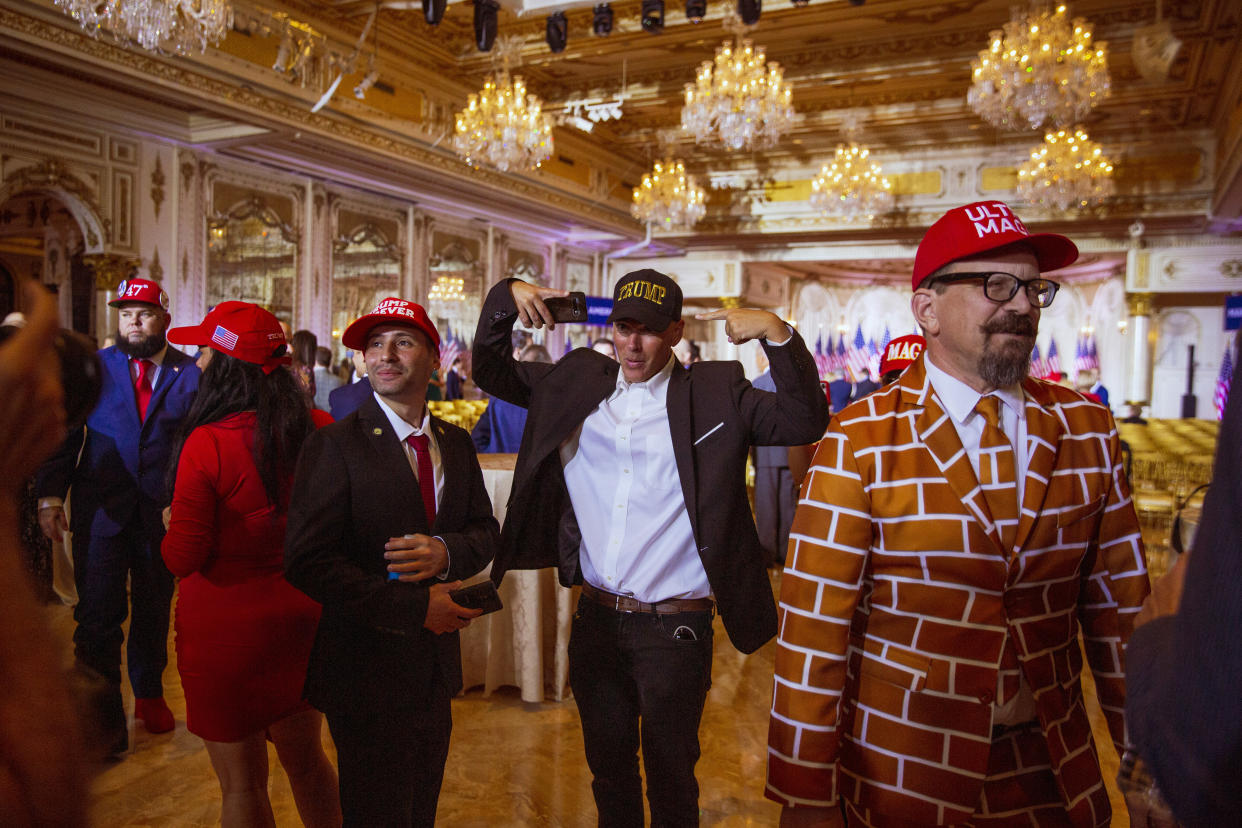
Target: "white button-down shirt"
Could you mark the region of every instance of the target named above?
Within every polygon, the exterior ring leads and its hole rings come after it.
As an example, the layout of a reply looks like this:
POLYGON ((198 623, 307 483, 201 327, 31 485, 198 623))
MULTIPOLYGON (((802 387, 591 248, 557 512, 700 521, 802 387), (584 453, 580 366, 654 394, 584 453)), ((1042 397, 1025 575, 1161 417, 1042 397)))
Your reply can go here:
POLYGON ((581 533, 580 562, 584 580, 598 588, 647 602, 711 596, 711 589, 695 543, 674 454, 666 403, 675 358, 671 358, 664 368, 647 382, 628 383, 619 372, 614 392, 586 417, 579 430, 561 446, 560 454, 567 486, 581 533))
MULTIPOLYGON (((982 435, 987 420, 973 409, 983 396, 966 384, 937 367, 926 352, 923 360, 934 391, 953 423, 978 479, 982 435)), ((1025 395, 1019 384, 991 392, 1001 400, 1000 413, 1001 427, 1015 450, 1016 481, 1018 504, 1022 502, 1029 455, 1027 421, 1025 415, 1025 395)), ((1034 719, 1037 713, 1033 694, 1023 674, 1019 673, 1019 689, 1017 694, 1005 704, 1001 704, 1000 682, 1004 679, 998 676, 997 702, 993 703, 993 724, 1015 725, 1034 719)))
POLYGON ((419 476, 418 471, 417 455, 413 447, 406 442, 407 438, 412 435, 426 434, 429 439, 429 452, 433 470, 437 512, 440 505, 444 483, 444 477, 440 453, 434 433, 430 426, 429 412, 424 407, 422 420, 415 426, 406 421, 391 408, 378 393, 373 392, 374 397, 390 423, 403 448, 416 480, 419 476))
MULTIPOLYGON (((934 392, 951 419, 978 479, 980 467, 981 441, 986 421, 982 415, 973 410, 983 396, 968 385, 937 367, 929 356, 924 356, 926 370, 934 392)), ((1029 464, 1028 432, 1025 411, 1025 396, 1020 384, 996 390, 990 394, 1001 399, 1000 414, 1001 428, 1015 450, 1016 483, 1018 503, 1021 504, 1024 490, 1024 480, 1029 464)))

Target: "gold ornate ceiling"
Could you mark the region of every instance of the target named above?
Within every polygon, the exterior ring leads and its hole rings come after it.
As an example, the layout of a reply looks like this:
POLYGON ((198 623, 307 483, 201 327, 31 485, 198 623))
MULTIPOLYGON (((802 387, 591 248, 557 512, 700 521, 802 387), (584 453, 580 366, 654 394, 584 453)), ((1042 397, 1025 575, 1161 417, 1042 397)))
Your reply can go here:
MULTIPOLYGON (((558 168, 523 177, 468 169, 446 150, 453 114, 493 68, 493 56, 476 50, 470 2, 452 2, 438 27, 425 23, 419 3, 391 0, 379 8, 375 35, 380 83, 360 102, 349 91, 361 76, 348 76, 323 113, 308 113, 320 90, 301 87, 269 69, 278 41, 269 34, 238 32, 202 59, 156 59, 82 36, 47 0, 0 0, 0 70, 87 96, 94 90, 124 111, 126 100, 152 120, 150 131, 201 148, 324 176, 404 197, 419 191, 421 204, 472 196, 482 209, 497 204, 563 226, 566 236, 593 231, 634 238, 642 231, 627 215, 628 191, 647 168, 663 132, 678 126, 683 86, 728 35, 721 22, 732 3, 710 1, 704 22, 688 23, 680 0, 666 0, 665 28, 656 35, 641 30, 638 0, 614 1, 614 29, 607 38, 591 35, 591 7, 570 4, 568 47, 554 55, 545 42, 545 12, 499 12, 499 36, 520 41, 521 73, 554 115, 572 100, 622 100, 622 119, 598 123, 589 134, 566 124, 556 130, 558 168)), ((697 231, 674 239, 681 247, 787 245, 833 239, 911 241, 925 228, 925 214, 906 205, 870 227, 836 227, 780 213, 842 138, 842 122, 851 114, 863 116, 861 137, 885 165, 952 154, 1021 161, 1040 134, 996 131, 966 106, 971 59, 1010 16, 1011 0, 869 0, 859 7, 846 0, 813 0, 803 7, 771 0, 750 35, 785 71, 801 121, 774 149, 754 154, 705 149, 682 137, 679 151, 691 172, 731 184, 710 194, 708 218, 697 231), (780 218, 756 219, 765 210, 780 218)), ((1122 198, 1110 209, 1048 220, 1123 236, 1127 225, 1142 215, 1151 232, 1237 232, 1242 224, 1242 4, 1234 0, 1164 0, 1163 11, 1183 45, 1166 81, 1149 84, 1136 71, 1132 53, 1136 30, 1155 20, 1156 0, 1075 0, 1070 11, 1093 22, 1097 41, 1107 41, 1113 93, 1086 122, 1092 134, 1118 161, 1122 198), (1143 183, 1164 176, 1164 190, 1143 183)), ((243 2, 237 8, 280 14, 309 24, 343 50, 351 49, 376 4, 362 0, 285 0, 261 7, 243 2)), ((946 172, 935 181, 903 185, 929 197, 952 190, 946 172)))

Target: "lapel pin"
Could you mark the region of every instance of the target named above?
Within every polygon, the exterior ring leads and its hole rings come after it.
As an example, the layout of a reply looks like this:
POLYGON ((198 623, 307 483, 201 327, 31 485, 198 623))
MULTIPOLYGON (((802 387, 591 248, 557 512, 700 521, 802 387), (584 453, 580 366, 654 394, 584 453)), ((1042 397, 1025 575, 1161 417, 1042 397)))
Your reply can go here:
POLYGON ((377 427, 372 430, 373 436, 382 436, 383 432, 382 428, 377 427))

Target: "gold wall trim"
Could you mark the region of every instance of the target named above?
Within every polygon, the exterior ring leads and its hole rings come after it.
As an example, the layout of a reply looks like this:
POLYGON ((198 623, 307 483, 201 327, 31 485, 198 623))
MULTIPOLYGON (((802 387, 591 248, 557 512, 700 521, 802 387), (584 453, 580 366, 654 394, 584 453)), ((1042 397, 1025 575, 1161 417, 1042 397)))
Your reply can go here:
POLYGON ((443 172, 458 184, 466 180, 477 187, 474 197, 486 200, 491 195, 481 190, 501 192, 563 212, 562 221, 591 221, 637 235, 639 224, 623 211, 619 200, 616 210, 518 178, 484 169, 473 170, 455 156, 368 129, 329 114, 309 112, 309 104, 270 97, 229 82, 207 76, 153 56, 137 52, 0 7, 0 28, 16 32, 26 40, 37 40, 114 67, 120 67, 130 75, 161 86, 187 90, 209 103, 225 102, 262 122, 290 124, 427 169, 443 172))

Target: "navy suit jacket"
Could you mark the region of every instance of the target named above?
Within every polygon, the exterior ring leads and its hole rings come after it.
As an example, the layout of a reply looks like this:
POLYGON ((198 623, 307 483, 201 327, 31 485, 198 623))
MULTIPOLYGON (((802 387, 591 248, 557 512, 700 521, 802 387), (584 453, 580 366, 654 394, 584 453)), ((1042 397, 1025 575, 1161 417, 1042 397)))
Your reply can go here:
MULTIPOLYGON (((745 379, 740 362, 702 361, 688 369, 675 365, 669 383, 666 404, 678 476, 671 493, 683 497, 700 556, 730 640, 742 652, 752 652, 776 634, 776 608, 766 570, 767 555, 760 544, 745 489, 745 465, 751 445, 800 445, 820 439, 829 421, 827 401, 819 385, 815 363, 796 331, 788 343, 778 348, 763 342, 779 394, 757 390, 745 379)), ((475 382, 491 395, 528 408, 527 426, 517 460, 506 522, 491 577, 498 582, 506 570, 558 566, 562 585, 581 583, 579 560, 581 536, 565 482, 558 448, 615 389, 620 363, 591 349, 574 349, 555 364, 513 361, 510 335, 517 316, 507 280, 501 282, 488 293, 472 350, 475 382)))
POLYGON ((78 536, 112 537, 137 520, 158 539, 163 534, 162 511, 169 501, 166 477, 177 429, 193 402, 201 375, 193 359, 169 345, 149 402, 145 422, 139 418, 128 357, 114 346, 98 351, 103 368, 101 397, 82 431, 70 435, 60 449, 41 467, 36 479, 37 497, 64 497, 71 489, 73 497, 71 530, 78 536))
POLYGON ((471 433, 471 438, 479 453, 516 453, 519 449, 527 418, 527 410, 497 398, 492 398, 471 433))
POLYGON ((388 581, 384 545, 390 538, 414 533, 442 537, 450 553, 449 581, 465 579, 482 570, 492 558, 500 534, 472 443, 465 430, 432 417, 431 423, 440 453, 445 482, 434 522, 429 525, 417 482, 405 452, 380 406, 371 395, 354 414, 313 432, 303 445, 294 480, 285 539, 286 579, 324 606, 308 668, 305 696, 318 710, 342 714, 361 711, 399 723, 424 721, 439 681, 451 695, 462 687, 458 633, 434 634, 424 627, 432 579, 418 583, 388 581))
POLYGON ((329 403, 330 413, 334 420, 340 421, 358 409, 372 394, 372 388, 368 378, 364 377, 356 382, 333 389, 329 395, 329 403))
POLYGON ((831 399, 831 409, 832 413, 837 413, 850 403, 854 392, 854 388, 853 384, 843 379, 837 379, 831 381, 828 386, 831 399))

